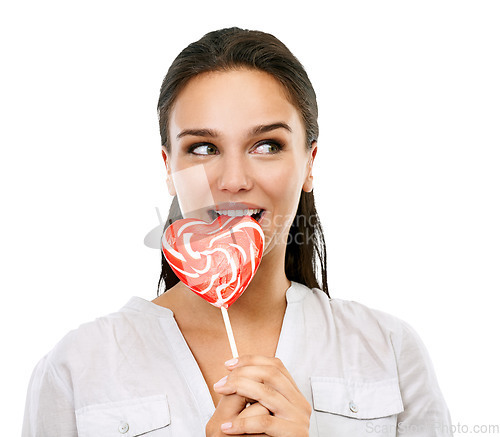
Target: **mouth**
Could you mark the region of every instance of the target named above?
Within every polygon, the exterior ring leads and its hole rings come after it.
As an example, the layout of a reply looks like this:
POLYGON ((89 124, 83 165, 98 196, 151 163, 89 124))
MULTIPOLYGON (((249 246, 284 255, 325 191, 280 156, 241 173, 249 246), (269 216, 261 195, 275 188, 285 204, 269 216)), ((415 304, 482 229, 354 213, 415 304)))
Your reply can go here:
POLYGON ((209 210, 208 213, 212 220, 214 220, 218 217, 223 215, 231 217, 236 217, 249 216, 258 222, 259 222, 263 215, 265 211, 264 209, 229 209, 225 210, 221 209, 219 210, 209 210))

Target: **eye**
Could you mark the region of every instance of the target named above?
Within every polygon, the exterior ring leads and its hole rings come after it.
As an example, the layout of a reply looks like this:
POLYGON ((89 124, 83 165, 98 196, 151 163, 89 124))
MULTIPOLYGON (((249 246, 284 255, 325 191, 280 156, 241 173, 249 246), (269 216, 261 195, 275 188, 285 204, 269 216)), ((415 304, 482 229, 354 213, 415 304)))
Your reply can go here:
POLYGON ((265 141, 258 142, 253 150, 253 152, 254 152, 258 154, 275 154, 279 152, 283 149, 283 145, 280 143, 276 141, 272 140, 265 140, 265 141))
POLYGON ((190 147, 188 152, 195 155, 213 155, 217 154, 217 149, 214 145, 206 143, 201 143, 203 144, 195 144, 190 147))

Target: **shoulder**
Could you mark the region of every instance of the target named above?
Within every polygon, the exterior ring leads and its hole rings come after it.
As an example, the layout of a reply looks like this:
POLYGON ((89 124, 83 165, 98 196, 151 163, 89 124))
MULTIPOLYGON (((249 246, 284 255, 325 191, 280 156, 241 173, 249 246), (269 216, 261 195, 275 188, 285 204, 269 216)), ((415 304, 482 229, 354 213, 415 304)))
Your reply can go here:
POLYGON ((335 298, 331 298, 329 302, 333 318, 337 321, 337 325, 347 330, 356 331, 360 334, 374 339, 378 337, 390 338, 392 343, 396 350, 400 349, 404 331, 408 328, 408 324, 399 318, 393 315, 383 311, 371 308, 358 302, 335 298))
POLYGON ((313 317, 322 319, 328 330, 334 330, 336 336, 346 339, 347 338, 351 341, 356 338, 363 342, 367 341, 372 345, 390 345, 397 357, 401 351, 402 341, 409 335, 416 335, 414 330, 404 321, 397 317, 381 310, 374 309, 355 301, 328 297, 322 290, 315 288, 310 289, 300 284, 299 285, 308 291, 304 299, 305 311, 313 315, 313 317))
POLYGON ((153 332, 157 331, 158 322, 163 318, 168 319, 169 311, 141 298, 134 297, 123 307, 118 311, 106 315, 82 324, 77 328, 67 333, 43 359, 46 367, 55 367, 60 374, 86 372, 89 365, 95 366, 99 364, 112 363, 116 358, 118 354, 123 354, 129 349, 144 343, 145 339, 153 332))
POLYGON ((64 336, 49 353, 40 360, 33 371, 29 384, 26 401, 23 435, 46 435, 71 436, 76 435, 76 422, 75 411, 88 404, 108 403, 113 396, 117 399, 126 398, 141 388, 141 381, 136 384, 131 381, 136 369, 150 370, 146 366, 156 352, 147 353, 157 337, 158 325, 162 319, 168 320, 168 311, 140 298, 132 298, 121 310, 81 325, 64 336), (137 363, 134 359, 136 355, 146 357, 143 362, 137 363))
POLYGON ((331 332, 340 344, 351 350, 357 344, 360 350, 365 350, 369 353, 369 349, 373 349, 381 353, 385 351, 388 356, 399 359, 402 350, 410 344, 421 344, 420 338, 413 328, 406 322, 398 317, 378 309, 374 309, 355 301, 332 297, 328 297, 325 292, 317 288, 309 288, 301 284, 296 284, 302 290, 304 310, 307 318, 317 326, 322 325, 321 330, 331 332))
POLYGON ((378 369, 384 369, 398 376, 403 391, 417 381, 439 393, 438 386, 432 362, 426 347, 418 334, 410 324, 403 320, 386 312, 374 309, 357 302, 336 298, 330 298, 320 289, 306 289, 310 291, 304 301, 310 313, 314 313, 314 317, 324 319, 327 326, 327 330, 344 355, 348 368, 353 369, 361 358, 364 366, 371 366, 371 370, 376 374, 378 369))

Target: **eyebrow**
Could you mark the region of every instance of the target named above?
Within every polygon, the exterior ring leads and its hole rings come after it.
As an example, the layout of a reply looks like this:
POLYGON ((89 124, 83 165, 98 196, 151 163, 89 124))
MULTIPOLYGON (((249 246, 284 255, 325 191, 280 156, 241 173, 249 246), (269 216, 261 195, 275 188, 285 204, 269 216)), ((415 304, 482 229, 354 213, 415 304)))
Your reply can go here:
POLYGON ((177 140, 185 136, 196 136, 205 137, 203 136, 212 137, 216 137, 219 135, 217 131, 210 129, 206 129, 202 128, 204 129, 185 129, 180 132, 177 136, 177 140))
POLYGON ((278 129, 284 129, 292 133, 292 131, 291 127, 287 124, 283 122, 278 122, 266 125, 262 125, 256 126, 252 131, 251 129, 251 134, 256 135, 269 132, 278 129))
MULTIPOLYGON (((279 129, 284 129, 293 134, 292 128, 286 123, 282 122, 277 122, 275 123, 259 125, 249 130, 249 134, 253 136, 269 132, 279 129)), ((189 136, 210 137, 214 138, 219 136, 221 134, 217 131, 212 129, 204 128, 197 128, 193 129, 183 129, 177 136, 177 140, 185 136, 189 136)))

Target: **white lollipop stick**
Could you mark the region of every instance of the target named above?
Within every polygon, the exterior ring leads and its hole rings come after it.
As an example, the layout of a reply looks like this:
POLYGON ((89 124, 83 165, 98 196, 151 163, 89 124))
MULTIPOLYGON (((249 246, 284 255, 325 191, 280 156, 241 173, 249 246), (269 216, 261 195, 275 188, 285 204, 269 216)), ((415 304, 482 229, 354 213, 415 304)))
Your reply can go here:
POLYGON ((223 317, 230 345, 233 357, 233 358, 237 358, 238 356, 238 352, 237 350, 233 332, 232 329, 227 309, 223 306, 220 306, 223 317))

